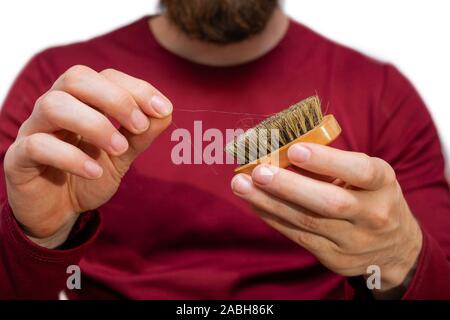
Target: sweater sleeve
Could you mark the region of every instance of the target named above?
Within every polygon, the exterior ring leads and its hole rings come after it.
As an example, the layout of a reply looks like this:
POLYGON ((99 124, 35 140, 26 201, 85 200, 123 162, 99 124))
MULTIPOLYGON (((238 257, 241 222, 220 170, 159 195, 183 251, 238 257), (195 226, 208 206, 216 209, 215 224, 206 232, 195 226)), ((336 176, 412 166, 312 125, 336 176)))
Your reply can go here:
POLYGON ((60 291, 66 287, 66 281, 68 277, 67 268, 78 263, 86 249, 95 238, 100 228, 100 215, 96 212, 91 212, 81 215, 71 232, 67 241, 57 250, 50 250, 36 245, 25 236, 15 218, 8 204, 3 166, 4 157, 8 148, 14 141, 20 126, 29 116, 37 98, 47 91, 51 87, 52 78, 47 71, 40 55, 37 55, 29 62, 18 76, 4 102, 0 112, 0 263, 0 299, 57 299, 60 291))
MULTIPOLYGON (((374 131, 372 137, 372 155, 382 158, 391 164, 394 169, 406 200, 410 208, 420 225, 423 235, 423 245, 417 263, 416 271, 402 299, 450 299, 450 197, 449 186, 445 177, 445 163, 437 131, 430 115, 424 103, 410 82, 394 67, 387 65, 385 69, 383 87, 379 102, 372 115, 374 131)), ((364 296, 360 287, 354 286, 357 296, 364 296)))

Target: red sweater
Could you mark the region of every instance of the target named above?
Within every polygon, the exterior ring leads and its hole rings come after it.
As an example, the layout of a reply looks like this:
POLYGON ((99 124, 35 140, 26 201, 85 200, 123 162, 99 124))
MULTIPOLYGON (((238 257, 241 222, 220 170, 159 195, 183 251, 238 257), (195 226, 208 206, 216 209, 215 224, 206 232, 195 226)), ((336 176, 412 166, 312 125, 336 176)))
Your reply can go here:
POLYGON ((444 161, 435 127, 423 102, 412 86, 393 66, 378 62, 326 39, 296 22, 291 22, 288 32, 279 45, 266 55, 252 62, 232 67, 210 67, 189 62, 172 54, 158 45, 148 27, 147 17, 110 33, 85 42, 49 49, 35 56, 19 75, 4 103, 0 117, 0 161, 15 138, 18 128, 31 112, 36 99, 48 90, 57 77, 72 65, 83 64, 98 70, 114 68, 149 82, 166 94, 174 104, 173 124, 134 164, 124 179, 117 194, 97 211, 82 214, 68 240, 59 250, 47 250, 28 241, 15 220, 7 203, 3 173, 0 182, 1 217, 0 222, 0 298, 56 298, 65 287, 68 265, 79 264, 82 274, 82 290, 65 290, 69 298, 206 299, 298 299, 346 298, 362 289, 349 290, 346 279, 326 269, 308 252, 263 223, 247 204, 233 195, 229 186, 234 166, 214 164, 176 165, 171 161, 171 150, 178 143, 170 139, 175 128, 187 128, 192 134, 195 120, 203 120, 203 129, 247 127, 303 98, 316 94, 321 97, 326 112, 334 114, 343 128, 343 134, 333 145, 338 148, 358 151, 385 159, 394 167, 406 198, 424 231, 424 243, 415 275, 404 298, 450 298, 450 194, 444 175, 444 161), (222 112, 190 112, 186 110, 213 110, 222 112))

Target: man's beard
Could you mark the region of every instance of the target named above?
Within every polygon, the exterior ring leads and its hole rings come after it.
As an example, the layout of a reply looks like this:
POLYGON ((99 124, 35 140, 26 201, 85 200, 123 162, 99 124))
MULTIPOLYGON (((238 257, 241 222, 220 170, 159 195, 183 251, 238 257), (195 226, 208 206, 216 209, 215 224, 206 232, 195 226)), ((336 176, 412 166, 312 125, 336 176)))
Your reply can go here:
POLYGON ((182 31, 190 37, 196 39, 217 44, 227 44, 241 41, 249 38, 262 32, 278 4, 278 0, 160 0, 160 4, 170 21, 174 24, 182 31))

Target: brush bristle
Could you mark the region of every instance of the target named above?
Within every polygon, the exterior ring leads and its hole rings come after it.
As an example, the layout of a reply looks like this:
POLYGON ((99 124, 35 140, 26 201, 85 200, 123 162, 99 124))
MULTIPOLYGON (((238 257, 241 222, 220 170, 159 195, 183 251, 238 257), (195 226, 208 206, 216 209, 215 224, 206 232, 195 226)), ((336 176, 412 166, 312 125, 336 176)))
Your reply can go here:
POLYGON ((287 109, 280 112, 266 119, 253 128, 248 130, 226 145, 225 151, 237 159, 239 164, 246 164, 251 162, 274 151, 291 142, 315 127, 322 121, 323 117, 321 110, 320 99, 316 96, 312 96, 295 104, 287 109))

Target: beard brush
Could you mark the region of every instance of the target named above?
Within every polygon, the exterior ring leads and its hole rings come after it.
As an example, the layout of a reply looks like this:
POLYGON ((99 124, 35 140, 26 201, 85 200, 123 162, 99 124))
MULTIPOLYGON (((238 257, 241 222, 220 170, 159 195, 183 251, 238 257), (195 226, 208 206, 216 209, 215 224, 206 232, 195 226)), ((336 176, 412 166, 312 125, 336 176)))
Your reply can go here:
POLYGON ((288 150, 293 144, 301 142, 315 143, 324 145, 328 145, 336 139, 342 131, 333 114, 323 116, 321 109, 321 104, 318 96, 312 96, 266 119, 254 127, 248 130, 227 144, 225 148, 226 152, 234 157, 241 166, 235 169, 235 173, 243 173, 250 174, 257 165, 264 164, 269 164, 284 168, 288 167, 290 164, 287 154, 288 150))

